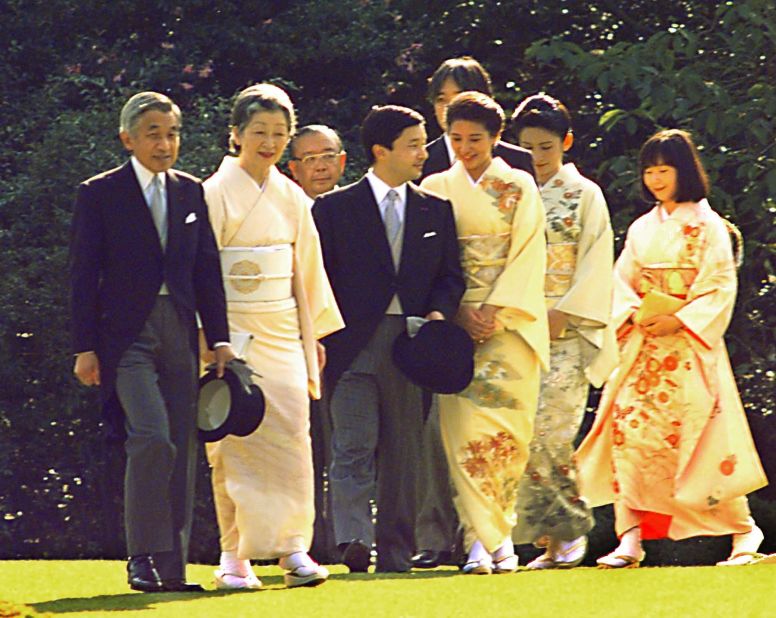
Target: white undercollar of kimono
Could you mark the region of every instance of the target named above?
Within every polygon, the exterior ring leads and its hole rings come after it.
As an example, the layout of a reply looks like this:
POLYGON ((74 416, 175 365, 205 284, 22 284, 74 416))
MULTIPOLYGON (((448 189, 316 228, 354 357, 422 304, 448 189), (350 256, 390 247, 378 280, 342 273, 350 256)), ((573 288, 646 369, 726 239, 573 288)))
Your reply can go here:
POLYGON ((239 163, 239 159, 235 156, 227 155, 223 159, 219 168, 219 171, 238 180, 249 181, 253 187, 262 192, 264 191, 273 176, 280 173, 274 165, 270 167, 262 183, 257 182, 239 163))
POLYGON ((557 172, 544 183, 539 184, 540 189, 548 188, 551 187, 551 183, 556 179, 568 179, 577 177, 582 175, 578 171, 574 163, 569 162, 562 165, 557 172))
POLYGON ((156 174, 147 168, 132 154, 130 160, 137 179, 144 193, 150 190, 150 186, 153 180, 154 176, 158 176, 161 183, 161 189, 164 193, 166 186, 166 173, 162 173, 156 174))
POLYGON ((456 161, 455 166, 459 166, 459 173, 462 173, 469 181, 472 187, 476 187, 486 175, 498 175, 506 170, 513 169, 504 161, 499 157, 493 157, 490 164, 478 179, 474 180, 465 169, 463 165, 460 161, 456 161))
POLYGON ((704 218, 710 214, 712 210, 707 200, 704 198, 698 202, 684 202, 677 205, 673 212, 669 214, 660 203, 657 207, 657 213, 660 221, 663 222, 673 219, 682 221, 691 218, 704 218))
POLYGON ((400 221, 404 220, 405 205, 407 200, 407 184, 406 182, 396 187, 391 187, 376 175, 371 167, 366 175, 366 177, 382 215, 383 215, 384 201, 389 191, 393 190, 399 195, 399 200, 396 206, 400 221))

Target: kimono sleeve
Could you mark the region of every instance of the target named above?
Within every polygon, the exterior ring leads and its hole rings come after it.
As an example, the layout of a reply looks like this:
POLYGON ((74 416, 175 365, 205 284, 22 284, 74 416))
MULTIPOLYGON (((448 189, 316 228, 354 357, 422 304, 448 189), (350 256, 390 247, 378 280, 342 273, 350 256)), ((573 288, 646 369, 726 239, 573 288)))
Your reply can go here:
POLYGON ((684 307, 675 313, 688 332, 706 348, 710 349, 720 342, 730 322, 734 307, 737 289, 736 269, 729 236, 726 227, 718 215, 714 214, 705 223, 706 242, 697 275, 688 292, 688 302, 684 307))
POLYGON ((226 217, 224 194, 218 181, 210 179, 203 183, 204 194, 208 209, 208 214, 219 252, 223 247, 224 237, 224 229, 226 217))
POLYGON ((613 272, 613 292, 612 325, 615 329, 619 329, 630 319, 641 304, 641 300, 634 286, 639 276, 641 268, 635 249, 635 238, 638 233, 645 234, 644 230, 638 232, 640 219, 629 227, 623 249, 615 264, 613 272))
POLYGON ((308 203, 303 203, 304 207, 301 211, 295 244, 295 262, 296 274, 303 288, 315 338, 320 339, 344 327, 344 323, 341 316, 325 269, 319 236, 308 203))
POLYGON ((576 326, 600 328, 605 326, 610 322, 612 298, 613 235, 607 206, 602 192, 599 187, 593 186, 586 190, 586 198, 581 210, 581 231, 577 248, 577 260, 570 288, 562 298, 557 301, 554 308, 567 314, 576 326))
POLYGON ((545 214, 538 190, 533 182, 524 182, 521 177, 522 196, 512 222, 510 245, 505 266, 494 283, 493 288, 484 303, 501 307, 496 317, 506 329, 518 331, 534 350, 546 367, 549 361, 549 338, 544 295, 544 284, 546 265, 545 214))

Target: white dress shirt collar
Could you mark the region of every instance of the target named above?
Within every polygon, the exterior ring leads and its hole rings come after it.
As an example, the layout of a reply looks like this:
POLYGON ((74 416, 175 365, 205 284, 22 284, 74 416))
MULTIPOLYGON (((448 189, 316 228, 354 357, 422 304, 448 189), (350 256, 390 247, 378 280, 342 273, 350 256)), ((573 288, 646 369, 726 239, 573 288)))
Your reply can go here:
POLYGON ((375 175, 371 168, 366 175, 376 201, 379 207, 381 215, 384 217, 384 211, 386 206, 385 199, 390 190, 394 190, 398 195, 398 200, 395 205, 400 221, 404 222, 404 216, 407 197, 407 184, 406 182, 396 187, 392 187, 375 175))
POLYGON ((163 195, 166 187, 166 173, 155 174, 149 170, 133 155, 130 160, 137 179, 144 194, 147 194, 150 190, 151 184, 155 175, 159 176, 163 195))

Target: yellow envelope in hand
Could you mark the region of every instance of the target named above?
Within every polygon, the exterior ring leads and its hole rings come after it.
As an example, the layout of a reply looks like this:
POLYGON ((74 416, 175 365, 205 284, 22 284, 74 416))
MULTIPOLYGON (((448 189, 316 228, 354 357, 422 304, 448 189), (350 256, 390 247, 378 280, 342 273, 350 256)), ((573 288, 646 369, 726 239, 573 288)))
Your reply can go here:
POLYGON ((654 290, 649 290, 642 299, 642 303, 634 315, 633 320, 636 324, 640 324, 645 320, 658 315, 673 315, 686 304, 685 300, 654 290))

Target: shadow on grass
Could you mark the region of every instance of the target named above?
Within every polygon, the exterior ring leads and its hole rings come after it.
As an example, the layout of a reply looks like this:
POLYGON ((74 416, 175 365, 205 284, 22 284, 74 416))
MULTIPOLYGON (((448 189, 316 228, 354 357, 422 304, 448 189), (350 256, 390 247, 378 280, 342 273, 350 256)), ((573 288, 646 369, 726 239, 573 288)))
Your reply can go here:
POLYGON ((336 574, 329 575, 329 579, 334 580, 363 581, 368 581, 394 579, 413 580, 443 578, 460 575, 462 572, 459 570, 448 569, 440 570, 433 569, 431 570, 415 570, 407 572, 350 573, 336 574))
MULTIPOLYGON (((105 612, 149 609, 153 606, 165 602, 192 601, 203 598, 211 598, 235 594, 251 594, 259 591, 243 590, 210 590, 199 593, 127 593, 112 595, 100 595, 89 597, 62 598, 28 605, 36 611, 42 613, 62 614, 79 612, 96 611, 105 612)), ((353 573, 333 574, 328 578, 334 581, 368 582, 378 580, 398 579, 413 580, 443 578, 459 575, 461 571, 449 569, 444 570, 413 571, 405 573, 353 573)), ((261 576, 264 587, 264 593, 285 590, 282 575, 276 576, 261 576)))
POLYGON ((83 597, 65 598, 27 605, 39 612, 48 612, 54 614, 93 611, 105 612, 149 609, 153 605, 166 602, 189 600, 195 600, 206 597, 211 598, 233 594, 240 594, 249 593, 255 591, 222 591, 218 590, 195 593, 128 593, 113 595, 99 595, 91 597, 83 597))

